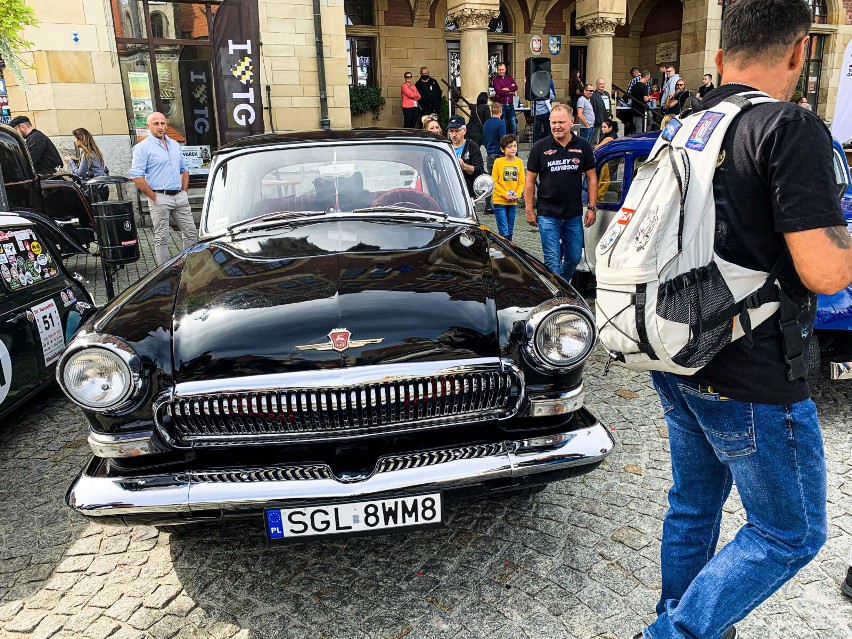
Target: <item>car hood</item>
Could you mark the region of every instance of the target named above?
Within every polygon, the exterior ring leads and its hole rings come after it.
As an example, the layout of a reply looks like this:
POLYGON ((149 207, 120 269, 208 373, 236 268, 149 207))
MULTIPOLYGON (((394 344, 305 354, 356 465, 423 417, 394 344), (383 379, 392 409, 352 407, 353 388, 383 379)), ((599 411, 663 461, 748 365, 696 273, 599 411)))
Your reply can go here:
POLYGON ((499 356, 499 346, 486 235, 475 226, 463 225, 339 219, 326 220, 223 238, 199 245, 187 255, 174 310, 173 351, 175 382, 212 380, 240 376, 428 360, 448 360, 499 356), (339 341, 349 338, 349 349, 333 350, 330 335, 339 341))

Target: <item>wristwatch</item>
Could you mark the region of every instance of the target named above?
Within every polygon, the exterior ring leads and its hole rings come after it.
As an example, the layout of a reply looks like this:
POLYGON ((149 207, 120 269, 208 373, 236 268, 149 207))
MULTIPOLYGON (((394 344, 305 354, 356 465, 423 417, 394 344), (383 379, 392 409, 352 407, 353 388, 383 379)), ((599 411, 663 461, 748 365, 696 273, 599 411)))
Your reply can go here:
POLYGON ((591 210, 593 212, 597 212, 597 210, 598 210, 596 206, 586 206, 587 210, 591 210))

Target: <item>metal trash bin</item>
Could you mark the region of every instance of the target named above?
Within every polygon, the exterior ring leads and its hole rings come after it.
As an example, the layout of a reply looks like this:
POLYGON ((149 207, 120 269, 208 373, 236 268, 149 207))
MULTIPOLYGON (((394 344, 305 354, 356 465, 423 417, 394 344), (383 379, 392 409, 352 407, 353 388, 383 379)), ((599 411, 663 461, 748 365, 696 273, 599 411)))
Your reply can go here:
POLYGON ((135 262, 140 259, 140 250, 133 203, 129 200, 124 199, 123 186, 131 179, 127 177, 106 175, 87 180, 84 186, 88 191, 97 239, 100 249, 100 258, 108 299, 112 299, 115 294, 113 285, 117 272, 127 264, 135 262), (104 186, 115 185, 119 199, 115 201, 101 201, 100 196, 104 186))
POLYGON ((92 211, 97 230, 101 260, 111 264, 125 264, 137 261, 140 257, 138 237, 133 207, 131 201, 106 201, 92 204, 92 211))

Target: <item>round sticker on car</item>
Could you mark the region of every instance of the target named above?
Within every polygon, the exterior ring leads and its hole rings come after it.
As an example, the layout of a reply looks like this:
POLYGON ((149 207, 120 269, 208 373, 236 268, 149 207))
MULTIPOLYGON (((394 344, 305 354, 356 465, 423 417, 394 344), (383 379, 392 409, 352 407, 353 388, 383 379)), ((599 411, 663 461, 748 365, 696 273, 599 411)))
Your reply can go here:
POLYGON ((6 398, 10 389, 12 380, 12 367, 10 354, 4 342, 0 339, 0 404, 2 404, 6 398))

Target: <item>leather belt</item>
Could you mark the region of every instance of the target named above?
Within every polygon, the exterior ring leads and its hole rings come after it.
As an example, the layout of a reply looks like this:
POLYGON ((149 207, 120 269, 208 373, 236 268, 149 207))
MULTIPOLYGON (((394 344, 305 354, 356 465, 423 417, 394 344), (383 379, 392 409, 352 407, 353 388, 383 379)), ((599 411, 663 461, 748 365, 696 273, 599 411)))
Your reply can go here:
POLYGON ((177 190, 153 190, 153 192, 167 195, 172 196, 179 194, 183 190, 179 189, 175 189, 177 190))

